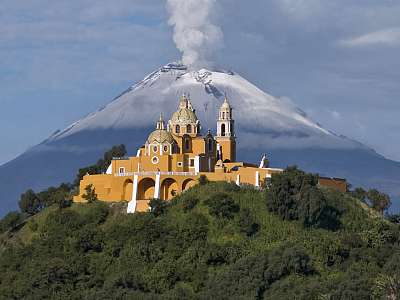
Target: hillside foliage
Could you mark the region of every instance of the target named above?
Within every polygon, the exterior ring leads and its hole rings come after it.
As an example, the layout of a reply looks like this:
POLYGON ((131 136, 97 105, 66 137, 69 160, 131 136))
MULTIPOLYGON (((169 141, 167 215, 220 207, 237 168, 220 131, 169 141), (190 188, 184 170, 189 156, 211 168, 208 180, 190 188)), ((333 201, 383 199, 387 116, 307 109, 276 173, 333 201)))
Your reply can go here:
MULTIPOLYGON (((105 203, 98 200, 94 189, 88 185, 86 192, 88 203, 71 203, 74 185, 66 184, 37 193, 30 190, 21 196, 20 206, 21 212, 12 212, 0 221, 0 299, 308 299, 396 299, 400 297, 400 217, 394 215, 385 220, 381 213, 388 200, 383 193, 358 189, 346 194, 318 186, 318 176, 291 167, 281 174, 273 176, 267 189, 262 190, 246 185, 240 187, 233 183, 208 181, 205 176, 200 179, 199 184, 168 202, 157 199, 150 200, 150 211, 145 213, 126 214, 126 203, 105 203)), ((114 148, 104 160, 122 149, 114 148)))
MULTIPOLYGON (((207 183, 195 186, 169 203, 156 199, 151 201, 151 209, 148 213, 124 214, 124 203, 107 204, 99 201, 62 207, 55 203, 34 216, 27 219, 23 225, 2 234, 0 256, 0 298, 9 299, 241 299, 367 299, 399 295, 400 238, 398 225, 389 222, 362 206, 362 202, 342 193, 317 187, 313 176, 295 169, 290 169, 273 181, 267 193, 247 186, 241 188, 231 183, 207 183), (328 215, 329 223, 324 221, 328 215)), ((8 222, 15 224, 19 221, 9 217, 8 222)))

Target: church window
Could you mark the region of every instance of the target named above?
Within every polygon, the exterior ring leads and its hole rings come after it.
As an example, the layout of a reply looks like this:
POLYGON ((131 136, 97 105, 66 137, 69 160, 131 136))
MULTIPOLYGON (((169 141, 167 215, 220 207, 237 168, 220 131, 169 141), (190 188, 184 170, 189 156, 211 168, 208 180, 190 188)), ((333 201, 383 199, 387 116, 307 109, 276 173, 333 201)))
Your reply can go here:
POLYGON ((164 152, 168 152, 168 146, 166 145, 164 145, 164 149, 163 147, 164 152))
POLYGON ((153 151, 155 154, 158 150, 158 147, 157 146, 153 146, 153 151))
POLYGON ((157 164, 159 161, 158 157, 154 156, 152 159, 152 163, 155 164, 157 164))
POLYGON ((209 139, 208 142, 208 152, 212 152, 213 148, 213 143, 211 139, 209 139))
POLYGON ((175 131, 178 135, 180 132, 180 126, 178 125, 176 125, 175 130, 175 131))
POLYGON ((124 167, 120 167, 119 170, 119 174, 124 174, 125 172, 125 168, 124 167))
POLYGON ((182 162, 178 162, 177 165, 178 167, 182 167, 183 165, 183 163, 182 162))
POLYGON ((185 149, 188 150, 190 149, 190 141, 187 137, 185 140, 185 149))
POLYGON ((225 119, 225 112, 222 113, 222 118, 225 119))
POLYGON ((221 127, 221 136, 225 136, 226 134, 226 128, 225 124, 222 124, 221 127))
POLYGON ((189 162, 190 166, 190 167, 194 167, 195 165, 195 159, 191 158, 189 162))
POLYGON ((192 127, 189 123, 189 125, 187 125, 187 133, 192 133, 192 127))

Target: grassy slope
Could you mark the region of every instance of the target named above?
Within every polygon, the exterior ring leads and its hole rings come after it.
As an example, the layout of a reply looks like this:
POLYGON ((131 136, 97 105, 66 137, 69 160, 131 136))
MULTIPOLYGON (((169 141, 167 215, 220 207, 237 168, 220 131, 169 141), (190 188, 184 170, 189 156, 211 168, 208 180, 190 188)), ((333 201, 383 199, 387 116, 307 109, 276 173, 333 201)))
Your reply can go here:
MULTIPOLYGON (((339 268, 331 267, 329 261, 335 261, 342 246, 342 240, 348 234, 355 233, 360 234, 373 228, 377 221, 383 220, 380 216, 363 205, 357 200, 332 190, 327 189, 323 190, 336 207, 340 207, 342 211, 341 220, 342 225, 340 230, 334 232, 322 229, 306 229, 299 222, 285 221, 267 211, 265 200, 265 193, 251 188, 237 189, 234 185, 226 183, 211 183, 204 186, 197 186, 175 198, 166 215, 168 223, 177 228, 183 228, 187 219, 183 210, 183 203, 192 198, 198 198, 201 202, 192 210, 205 216, 209 220, 207 240, 214 244, 237 249, 242 255, 258 255, 289 244, 302 245, 310 256, 317 271, 319 280, 333 283, 343 277, 344 271, 339 268), (227 192, 235 202, 239 204, 241 209, 246 208, 250 209, 254 218, 260 226, 259 232, 254 237, 248 237, 239 231, 236 220, 223 220, 215 218, 208 213, 208 208, 203 201, 216 192, 227 192)), ((21 243, 28 245, 35 239, 39 239, 47 216, 58 208, 50 207, 27 221, 25 225, 16 232, 3 234, 0 238, 0 244, 2 248, 21 243)), ((114 203, 106 221, 98 226, 106 228, 120 222, 122 227, 126 224, 127 218, 134 218, 121 212, 125 210, 126 203, 114 203)), ((90 209, 90 205, 84 204, 74 204, 70 209, 82 215, 86 215, 90 209)), ((291 280, 304 281, 305 283, 311 279, 301 277, 295 278, 291 275, 291 280)), ((210 268, 210 272, 214 273, 223 272, 223 268, 210 268)))

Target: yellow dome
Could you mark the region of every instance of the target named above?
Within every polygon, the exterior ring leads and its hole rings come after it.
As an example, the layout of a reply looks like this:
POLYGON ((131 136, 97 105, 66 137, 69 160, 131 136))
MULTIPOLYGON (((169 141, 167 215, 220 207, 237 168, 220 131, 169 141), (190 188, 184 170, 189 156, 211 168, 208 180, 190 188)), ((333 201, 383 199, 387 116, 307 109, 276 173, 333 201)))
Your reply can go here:
POLYGON ((182 123, 186 124, 191 123, 196 123, 197 121, 198 120, 196 115, 191 109, 187 108, 181 108, 173 114, 171 120, 172 123, 182 123))
POLYGON ((148 144, 157 143, 161 144, 166 143, 166 142, 171 144, 175 141, 171 133, 165 130, 163 130, 157 129, 150 134, 147 140, 147 142, 148 144))

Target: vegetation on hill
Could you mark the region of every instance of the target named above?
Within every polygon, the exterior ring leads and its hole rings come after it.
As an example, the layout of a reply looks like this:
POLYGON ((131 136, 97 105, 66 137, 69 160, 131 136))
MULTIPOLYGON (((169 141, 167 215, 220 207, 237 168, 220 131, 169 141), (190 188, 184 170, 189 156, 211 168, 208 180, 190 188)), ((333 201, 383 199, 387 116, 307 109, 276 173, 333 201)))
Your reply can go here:
POLYGON ((20 200, 21 213, 12 212, 0 221, 0 299, 280 299, 397 299, 400 295, 400 227, 396 216, 385 219, 380 212, 382 204, 373 209, 371 198, 385 200, 384 194, 363 194, 361 190, 345 193, 317 186, 317 176, 289 167, 284 173, 274 176, 267 189, 261 190, 246 185, 239 187, 233 183, 210 182, 203 176, 199 184, 168 202, 157 199, 150 200, 150 212, 126 215, 126 203, 106 203, 99 201, 91 187, 87 187, 88 204, 73 203, 69 200, 73 191, 73 185, 63 185, 38 193, 27 191, 20 200))
POLYGON ((207 183, 196 186, 168 203, 157 199, 151 201, 151 212, 130 215, 122 214, 124 203, 110 205, 99 201, 65 207, 53 204, 34 216, 27 219, 23 225, 2 234, 0 256, 0 299, 45 299, 52 298, 65 299, 324 299, 371 299, 373 294, 378 298, 399 295, 400 239, 398 226, 365 209, 360 201, 334 190, 318 188, 313 176, 290 168, 282 175, 274 178, 267 193, 245 185, 241 188, 229 183, 207 183))

